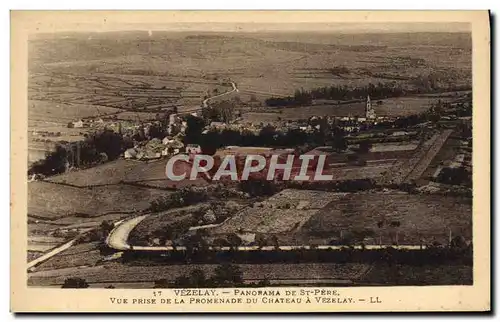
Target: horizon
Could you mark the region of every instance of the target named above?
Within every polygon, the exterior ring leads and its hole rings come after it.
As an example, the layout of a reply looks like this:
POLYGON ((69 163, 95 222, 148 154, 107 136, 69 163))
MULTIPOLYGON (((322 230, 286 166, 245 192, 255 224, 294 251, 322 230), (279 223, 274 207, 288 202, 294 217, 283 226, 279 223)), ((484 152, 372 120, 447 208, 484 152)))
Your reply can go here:
POLYGON ((101 34, 122 32, 126 33, 135 32, 161 32, 184 33, 194 32, 209 33, 317 33, 326 34, 330 33, 335 34, 389 34, 412 33, 471 33, 470 24, 466 23, 408 23, 378 23, 380 22, 359 24, 360 23, 311 23, 307 22, 299 23, 234 23, 226 22, 222 23, 204 22, 196 22, 192 23, 141 24, 134 23, 108 25, 84 24, 80 24, 76 29, 56 30, 48 33, 45 29, 34 33, 38 35, 51 34, 76 33, 97 33, 101 34))

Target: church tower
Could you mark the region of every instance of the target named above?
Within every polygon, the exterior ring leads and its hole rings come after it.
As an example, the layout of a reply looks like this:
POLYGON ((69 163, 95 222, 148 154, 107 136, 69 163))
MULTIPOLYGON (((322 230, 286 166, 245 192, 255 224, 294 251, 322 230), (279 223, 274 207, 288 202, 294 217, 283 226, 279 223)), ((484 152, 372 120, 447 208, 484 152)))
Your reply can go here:
POLYGON ((372 120, 376 118, 376 114, 371 102, 370 96, 368 95, 367 97, 365 109, 365 116, 367 120, 372 120))

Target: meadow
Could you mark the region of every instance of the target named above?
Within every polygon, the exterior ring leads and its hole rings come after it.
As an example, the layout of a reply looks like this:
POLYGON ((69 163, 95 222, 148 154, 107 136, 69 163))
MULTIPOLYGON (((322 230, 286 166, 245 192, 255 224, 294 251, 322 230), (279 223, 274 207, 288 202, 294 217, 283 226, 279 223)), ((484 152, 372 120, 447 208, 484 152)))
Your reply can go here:
POLYGON ((88 188, 84 188, 74 187, 46 182, 30 182, 28 185, 28 215, 35 218, 50 220, 55 220, 77 214, 88 218, 95 217, 110 213, 123 213, 141 211, 148 208, 151 200, 152 200, 169 193, 162 190, 136 187, 121 184, 88 188))

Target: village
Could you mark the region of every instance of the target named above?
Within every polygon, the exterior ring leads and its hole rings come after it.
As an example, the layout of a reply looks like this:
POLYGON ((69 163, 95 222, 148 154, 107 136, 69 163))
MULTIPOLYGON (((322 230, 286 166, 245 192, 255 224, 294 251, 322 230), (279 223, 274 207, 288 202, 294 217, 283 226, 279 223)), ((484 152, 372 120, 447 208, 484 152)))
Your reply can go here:
MULTIPOLYGON (((301 132, 305 135, 312 135, 334 129, 340 130, 342 135, 350 142, 372 141, 385 142, 405 142, 415 138, 424 129, 429 129, 437 126, 444 127, 449 126, 453 127, 455 123, 466 123, 471 117, 457 117, 455 112, 457 103, 447 104, 446 114, 439 115, 439 123, 423 122, 409 126, 402 122, 405 118, 384 116, 377 116, 369 96, 367 96, 364 115, 354 116, 313 116, 306 120, 259 122, 260 123, 246 122, 240 117, 227 122, 215 121, 206 118, 200 135, 209 135, 215 132, 231 131, 258 136, 264 128, 272 128, 275 134, 283 135, 294 132, 301 132)), ((122 121, 110 119, 96 118, 82 119, 68 123, 68 127, 75 128, 89 128, 94 131, 103 130, 111 130, 121 135, 142 139, 122 154, 125 159, 149 160, 172 156, 181 153, 193 154, 202 153, 201 142, 195 142, 185 145, 185 140, 188 118, 202 118, 203 108, 200 108, 201 112, 194 112, 181 114, 173 113, 164 113, 164 120, 150 121, 122 121)), ((230 149, 244 151, 243 147, 221 143, 220 149, 226 150, 230 149)), ((45 136, 50 134, 39 133, 39 135, 45 136)))

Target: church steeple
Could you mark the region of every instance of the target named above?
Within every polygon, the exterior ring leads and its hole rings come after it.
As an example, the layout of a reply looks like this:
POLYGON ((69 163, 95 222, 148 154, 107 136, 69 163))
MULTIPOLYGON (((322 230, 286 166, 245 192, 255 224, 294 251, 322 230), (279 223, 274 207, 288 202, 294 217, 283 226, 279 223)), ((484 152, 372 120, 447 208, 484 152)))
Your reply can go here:
POLYGON ((371 103, 371 100, 369 95, 368 94, 366 101, 365 111, 365 115, 366 119, 374 119, 376 118, 376 114, 374 109, 371 103))

